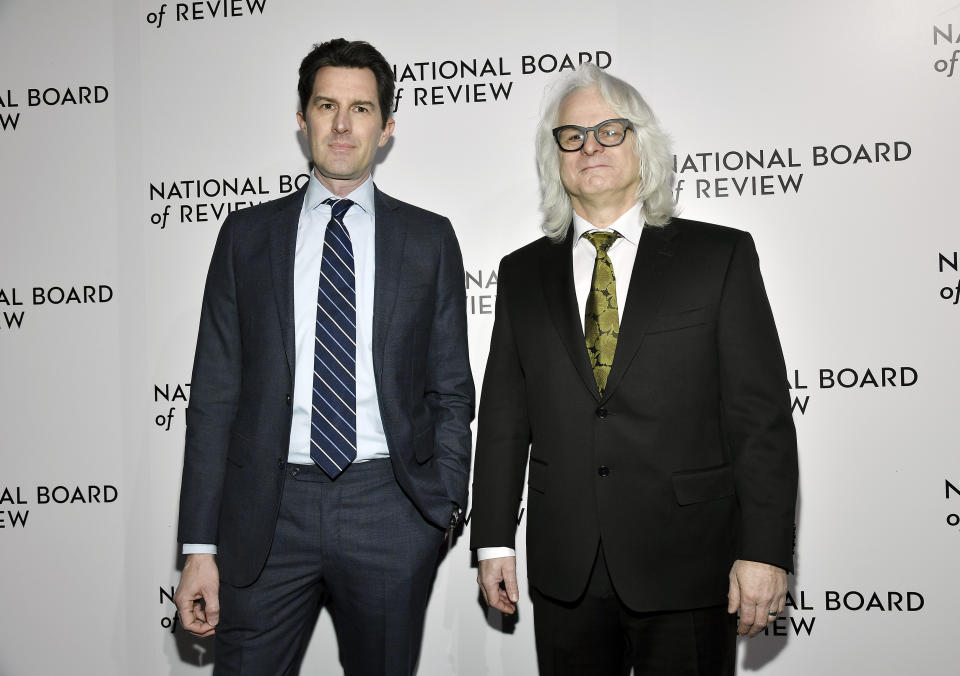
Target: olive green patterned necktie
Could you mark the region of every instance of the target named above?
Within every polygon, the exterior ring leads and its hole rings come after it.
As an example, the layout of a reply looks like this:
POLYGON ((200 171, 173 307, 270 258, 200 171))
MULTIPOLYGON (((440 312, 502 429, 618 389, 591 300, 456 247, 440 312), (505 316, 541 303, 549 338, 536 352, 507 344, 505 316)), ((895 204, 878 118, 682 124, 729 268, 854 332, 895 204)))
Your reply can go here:
POLYGON ((608 255, 608 250, 620 235, 614 231, 595 231, 582 234, 597 250, 594 268, 591 289, 586 302, 584 327, 586 346, 590 362, 600 394, 604 393, 614 357, 619 331, 618 307, 616 293, 616 282, 612 263, 608 255))

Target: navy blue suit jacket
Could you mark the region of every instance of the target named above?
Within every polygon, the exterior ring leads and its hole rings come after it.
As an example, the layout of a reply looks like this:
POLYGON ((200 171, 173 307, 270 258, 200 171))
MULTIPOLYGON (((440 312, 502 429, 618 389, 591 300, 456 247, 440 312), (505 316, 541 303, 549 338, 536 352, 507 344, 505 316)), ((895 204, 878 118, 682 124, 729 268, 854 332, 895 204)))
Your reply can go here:
MULTIPOLYGON (((295 357, 293 266, 298 221, 306 189, 285 197, 230 214, 223 224, 211 260, 203 300, 188 412, 178 536, 180 543, 216 543, 221 579, 238 587, 253 583, 263 567, 273 538, 282 491, 290 435, 295 357)), ((470 422, 474 411, 474 390, 468 357, 463 266, 459 246, 448 219, 389 197, 376 189, 375 194, 375 281, 373 331, 373 362, 380 411, 397 482, 428 521, 443 529, 450 523, 452 505, 466 506, 471 444, 470 422)))

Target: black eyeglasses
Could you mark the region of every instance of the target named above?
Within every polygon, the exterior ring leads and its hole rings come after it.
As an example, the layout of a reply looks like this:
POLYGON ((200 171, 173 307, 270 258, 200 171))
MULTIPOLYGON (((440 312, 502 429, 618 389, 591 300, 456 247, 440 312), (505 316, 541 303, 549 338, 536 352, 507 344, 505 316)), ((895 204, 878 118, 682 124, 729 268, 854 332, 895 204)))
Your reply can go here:
POLYGON ((579 151, 584 145, 588 133, 592 131, 597 142, 602 146, 609 147, 620 145, 624 141, 627 129, 633 129, 632 123, 626 119, 611 119, 602 122, 592 127, 584 127, 576 125, 565 125, 553 129, 552 133, 560 149, 565 152, 579 151))

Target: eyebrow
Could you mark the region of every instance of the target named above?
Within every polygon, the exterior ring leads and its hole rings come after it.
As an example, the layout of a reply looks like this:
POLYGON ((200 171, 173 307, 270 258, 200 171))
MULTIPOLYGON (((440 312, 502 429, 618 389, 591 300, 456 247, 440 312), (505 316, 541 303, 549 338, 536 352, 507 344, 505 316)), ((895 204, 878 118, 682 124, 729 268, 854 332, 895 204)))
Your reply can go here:
MULTIPOLYGON (((341 103, 334 98, 322 94, 318 94, 311 99, 312 103, 324 102, 341 103)), ((376 102, 365 100, 355 100, 348 105, 352 106, 361 105, 376 109, 376 102)))

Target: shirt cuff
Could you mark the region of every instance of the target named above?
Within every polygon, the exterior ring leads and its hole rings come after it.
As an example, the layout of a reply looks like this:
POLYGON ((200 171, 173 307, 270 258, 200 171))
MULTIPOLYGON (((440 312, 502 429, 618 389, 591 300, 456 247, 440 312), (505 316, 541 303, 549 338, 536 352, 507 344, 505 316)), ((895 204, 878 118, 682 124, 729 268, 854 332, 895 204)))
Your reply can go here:
POLYGON ((503 557, 515 557, 516 553, 514 549, 509 547, 479 547, 476 551, 478 561, 494 558, 503 557))
POLYGON ((217 554, 217 546, 210 544, 185 544, 182 545, 182 554, 186 555, 189 554, 217 554))

